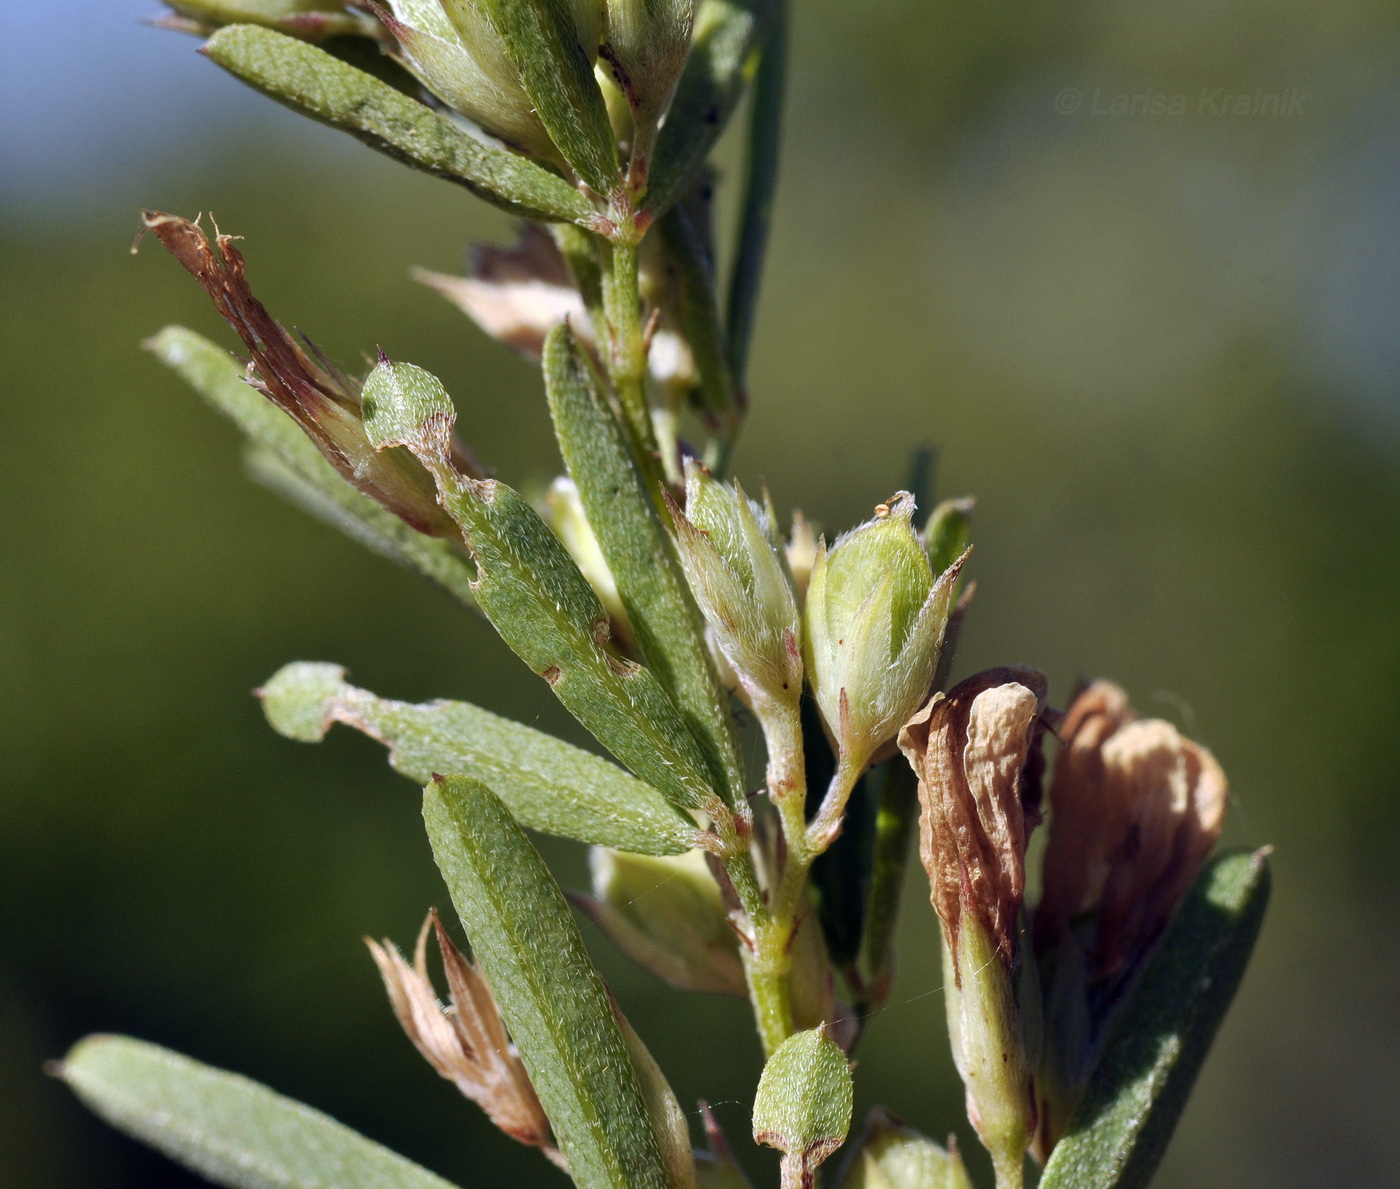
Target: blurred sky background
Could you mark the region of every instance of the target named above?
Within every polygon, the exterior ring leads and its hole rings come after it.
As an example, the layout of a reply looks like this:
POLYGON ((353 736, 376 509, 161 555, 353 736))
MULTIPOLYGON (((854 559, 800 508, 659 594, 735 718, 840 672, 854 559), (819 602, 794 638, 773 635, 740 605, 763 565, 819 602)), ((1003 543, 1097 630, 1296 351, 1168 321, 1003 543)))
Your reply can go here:
MULTIPOLYGON (((789 138, 738 475, 835 530, 857 521, 899 484, 914 444, 940 447, 939 494, 977 494, 977 599, 958 669, 1024 661, 1045 668, 1061 701, 1081 674, 1117 678, 1142 711, 1170 718, 1215 750, 1233 781, 1227 842, 1276 844, 1276 895, 1256 958, 1156 1184, 1161 1189, 1400 1185, 1400 786, 1395 709, 1400 687, 1400 9, 1385 0, 987 0, 798 0, 789 138)), ((233 345, 195 285, 154 245, 128 255, 140 206, 214 215, 243 243, 262 300, 351 366, 376 345, 439 373, 457 398, 463 432, 508 482, 539 491, 558 467, 536 376, 407 276, 407 267, 458 268, 472 238, 510 236, 507 222, 458 189, 412 173, 240 89, 177 35, 142 27, 156 0, 0 0, 0 673, 0 1184, 28 1189, 152 1189, 198 1182, 89 1118, 41 1068, 89 1030, 126 1030, 241 1070, 314 1103, 470 1188, 564 1181, 500 1136, 419 1061, 393 1023, 360 935, 411 939, 428 904, 446 902, 423 839, 413 787, 388 770, 378 749, 341 731, 316 749, 273 737, 247 691, 289 659, 335 660, 384 695, 461 697, 577 738, 576 730, 481 622, 245 481, 234 435, 138 348, 141 339, 176 319, 233 345)), ((934 917, 911 880, 899 983, 861 1053, 856 1092, 972 1149, 943 1032, 934 917)), ((599 962, 685 1102, 706 1096, 741 1147, 759 1059, 744 1005, 683 996, 630 969, 594 934, 599 962)), ((585 878, 577 847, 546 845, 565 881, 585 878)))

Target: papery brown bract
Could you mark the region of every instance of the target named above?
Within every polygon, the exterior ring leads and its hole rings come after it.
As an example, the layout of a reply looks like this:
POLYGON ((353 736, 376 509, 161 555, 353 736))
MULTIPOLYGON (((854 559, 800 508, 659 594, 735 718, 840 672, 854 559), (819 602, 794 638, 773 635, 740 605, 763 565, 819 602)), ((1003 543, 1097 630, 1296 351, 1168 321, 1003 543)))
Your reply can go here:
POLYGON ((552 1162, 565 1168, 563 1157, 554 1145, 550 1125, 524 1067, 511 1044, 489 984, 449 939, 434 909, 425 922, 416 945, 413 965, 409 965, 391 942, 366 941, 382 977, 397 1019, 416 1048, 441 1076, 453 1082, 464 1095, 478 1104, 501 1130, 518 1141, 541 1149, 552 1162), (440 1004, 427 971, 427 939, 430 929, 435 933, 451 997, 449 1009, 440 1004))

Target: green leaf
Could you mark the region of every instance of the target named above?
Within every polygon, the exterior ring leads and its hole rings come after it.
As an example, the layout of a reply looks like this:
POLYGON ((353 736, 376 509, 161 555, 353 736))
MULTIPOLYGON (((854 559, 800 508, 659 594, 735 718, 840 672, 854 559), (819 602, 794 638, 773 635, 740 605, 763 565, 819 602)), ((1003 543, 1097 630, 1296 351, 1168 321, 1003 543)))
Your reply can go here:
POLYGON ((393 768, 423 786, 438 772, 468 776, 488 783, 520 823, 542 832, 647 855, 677 855, 695 846, 700 832, 692 820, 672 807, 656 790, 607 761, 546 734, 466 703, 441 701, 418 705, 385 699, 345 682, 345 670, 330 664, 296 663, 284 667, 259 691, 268 720, 281 735, 303 742, 320 742, 333 723, 342 723, 386 745, 393 768))
POLYGON ((56 1071, 88 1106, 115 1127, 138 1138, 219 1185, 242 1189, 430 1189, 452 1189, 450 1183, 313 1109, 239 1075, 215 1069, 155 1045, 123 1036, 95 1035, 78 1042, 56 1071))
POLYGON ((581 179, 598 195, 609 196, 619 187, 618 149, 605 104, 592 69, 598 46, 582 44, 570 0, 476 0, 505 43, 525 90, 551 138, 581 179))
POLYGON ((760 47, 771 19, 776 0, 703 0, 696 14, 690 54, 670 106, 652 163, 645 206, 659 216, 690 187, 758 68, 760 47))
POLYGON ((1213 1040, 1240 983, 1262 923, 1271 885, 1267 848, 1256 852, 1230 852, 1217 857, 1199 877, 1113 1024, 1104 1051, 1065 1134, 1053 1151, 1041 1180, 1042 1189, 1144 1189, 1159 1164, 1213 1040))
POLYGON ((742 213, 734 265, 730 280, 727 314, 727 335, 730 367, 740 388, 744 385, 764 259, 766 254, 779 172, 781 131, 788 49, 787 0, 777 0, 772 26, 763 48, 754 85, 754 94, 747 139, 742 213))
POLYGON ((753 1113, 754 1142, 777 1148, 784 1153, 784 1184, 811 1183, 805 1180, 789 1182, 787 1170, 792 1167, 808 1175, 841 1145, 849 1129, 853 1106, 853 1083, 849 1064, 842 1048, 826 1036, 824 1027, 792 1035, 777 1048, 765 1065, 756 1094, 753 1113))
POLYGON ((674 288, 674 299, 681 332, 693 355, 699 376, 697 404, 712 425, 717 425, 725 437, 732 438, 742 417, 742 406, 734 390, 716 298, 712 263, 703 247, 690 213, 681 204, 673 207, 659 220, 658 229, 666 247, 669 279, 674 288))
POLYGON ((176 23, 173 27, 206 32, 217 26, 239 23, 279 26, 300 37, 314 40, 343 36, 368 36, 373 28, 371 21, 357 14, 347 13, 341 0, 166 0, 170 8, 187 22, 176 23))
POLYGON ((452 776, 427 785, 423 811, 434 855, 468 935, 474 958, 489 982, 576 1183, 582 1189, 667 1189, 668 1177, 647 1104, 606 989, 590 961, 563 896, 545 864, 498 798, 479 781, 452 776))
POLYGON ((182 327, 170 325, 145 343, 146 348, 187 382, 215 410, 233 422, 253 446, 247 461, 253 476, 293 502, 372 549, 432 579, 470 607, 475 605, 471 587, 476 571, 460 547, 450 541, 423 535, 354 487, 340 475, 291 417, 244 381, 244 371, 233 356, 204 337, 182 327))
POLYGON ((458 183, 508 211, 525 217, 592 225, 596 213, 584 197, 562 179, 517 154, 479 141, 452 121, 369 74, 293 37, 253 25, 232 25, 217 32, 203 50, 216 63, 270 97, 321 122, 345 130, 367 144, 414 167, 458 183))
POLYGON ((550 411, 563 458, 612 575, 648 666, 671 695, 691 733, 701 745, 717 785, 725 789, 731 807, 741 804, 746 793, 726 693, 709 657, 701 624, 672 543, 661 522, 656 493, 649 492, 622 428, 569 326, 565 323, 552 329, 544 347, 543 364, 550 411))
POLYGON ((367 380, 363 393, 367 430, 379 448, 406 444, 435 476, 444 506, 458 523, 479 567, 475 592, 478 604, 508 645, 538 674, 546 679, 561 702, 618 759, 675 805, 720 816, 727 813, 721 792, 698 745, 666 691, 648 669, 618 655, 610 645, 607 613, 557 537, 518 493, 496 480, 475 481, 459 475, 451 465, 449 437, 456 412, 437 378, 411 365, 381 363, 367 380))

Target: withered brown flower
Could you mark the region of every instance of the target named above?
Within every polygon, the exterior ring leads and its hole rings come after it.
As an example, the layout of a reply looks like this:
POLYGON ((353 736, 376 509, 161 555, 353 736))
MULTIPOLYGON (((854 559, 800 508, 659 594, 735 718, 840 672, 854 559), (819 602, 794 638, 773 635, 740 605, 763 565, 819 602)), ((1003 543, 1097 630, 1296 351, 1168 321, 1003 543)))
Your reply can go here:
MULTIPOLYGON (((340 371, 307 342, 308 354, 254 296, 245 276, 245 261, 230 235, 218 234, 212 243, 198 223, 160 212, 144 211, 144 225, 203 286, 217 310, 239 336, 251 357, 247 380, 294 420, 347 481, 422 533, 454 539, 460 535, 456 524, 438 504, 435 484, 422 465, 405 449, 377 451, 364 433, 359 382, 340 371)), ((485 478, 486 470, 455 437, 451 447, 458 471, 474 478, 485 478)))
POLYGON ((1028 836, 1040 819, 1039 742, 1048 683, 1043 674, 1030 668, 995 668, 965 680, 946 695, 939 693, 904 726, 898 743, 919 777, 921 857, 930 879, 932 902, 943 923, 953 955, 958 953, 957 937, 964 913, 972 912, 990 936, 1002 961, 1009 967, 1014 957, 1017 920, 1025 893, 1025 853, 1028 836))
POLYGON ((382 977, 396 1017, 413 1044, 439 1074, 454 1083, 464 1095, 479 1105, 502 1131, 521 1142, 538 1148, 559 1167, 566 1168, 563 1156, 554 1145, 550 1125, 524 1067, 511 1043, 492 992, 482 973, 452 944, 434 909, 420 930, 411 967, 392 943, 365 939, 382 977), (435 933, 450 994, 450 1006, 444 1007, 438 999, 427 970, 427 940, 430 929, 435 933))
POLYGON ((1228 797, 1226 776, 1211 754, 1163 720, 1137 720, 1121 688, 1099 681, 1086 688, 1073 702, 1062 726, 1063 746, 1057 760, 1050 794, 1052 817, 1044 869, 1044 892, 1036 914, 1036 947, 1044 953, 1085 914, 1098 910, 1088 959, 1090 978, 1110 979, 1133 970, 1161 933, 1201 869, 1220 832, 1228 797))

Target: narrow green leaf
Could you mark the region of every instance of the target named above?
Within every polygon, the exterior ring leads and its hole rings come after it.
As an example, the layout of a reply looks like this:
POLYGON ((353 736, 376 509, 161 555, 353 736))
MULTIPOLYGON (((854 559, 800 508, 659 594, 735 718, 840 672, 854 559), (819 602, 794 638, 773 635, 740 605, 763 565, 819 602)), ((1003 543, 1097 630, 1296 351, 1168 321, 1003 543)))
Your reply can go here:
POLYGON ((669 280, 674 287, 674 295, 681 332, 694 357, 699 379, 697 394, 699 409, 725 437, 732 437, 742 416, 742 405, 734 389, 727 354, 725 338, 715 294, 715 280, 711 261, 702 247, 700 237, 690 215, 681 204, 672 207, 657 224, 666 249, 669 280))
POLYGON ((470 588, 476 572, 461 548, 453 542, 423 535, 354 487, 336 471, 293 419, 245 382, 243 370, 235 358, 211 341, 185 328, 170 325, 145 343, 148 350, 185 380, 216 411, 230 419, 252 444, 248 465, 254 477, 363 544, 437 582, 468 606, 476 605, 470 588))
POLYGON ((853 1083, 849 1063, 841 1047, 825 1035, 824 1027, 789 1036, 768 1059, 760 1079, 753 1110, 753 1134, 755 1142, 776 1148, 784 1153, 784 1184, 810 1184, 810 1173, 840 1146, 849 1131, 853 1106, 853 1083), (794 1168, 803 1178, 788 1180, 788 1168, 794 1168))
POLYGON ((277 732, 301 742, 319 742, 334 723, 343 723, 387 746, 392 767, 421 786, 438 773, 468 776, 488 783, 520 823, 542 832, 647 855, 677 855, 696 845, 699 833, 693 821, 670 805, 656 790, 607 761, 546 734, 466 703, 441 701, 418 705, 385 699, 345 682, 345 670, 330 664, 294 663, 277 672, 259 692, 269 721, 277 732))
POLYGON ((603 97, 592 70, 597 55, 596 26, 594 45, 583 45, 570 0, 476 0, 505 43, 522 83, 550 137, 582 180, 598 195, 611 195, 620 185, 617 146, 603 97))
POLYGON ((221 30, 204 46, 204 52, 219 65, 268 96, 319 121, 348 132, 369 145, 412 166, 463 185, 485 199, 519 216, 591 226, 596 215, 588 201, 564 180, 513 152, 483 143, 445 116, 402 94, 392 86, 318 48, 281 33, 252 25, 233 25, 221 30))
POLYGON ((478 604, 509 646, 548 683, 562 703, 613 755, 677 806, 724 815, 723 786, 715 780, 701 750, 668 694, 650 670, 618 655, 610 645, 607 613, 558 538, 519 494, 496 480, 476 481, 460 476, 450 464, 449 435, 456 413, 437 378, 411 365, 381 363, 367 380, 363 393, 367 431, 380 448, 406 444, 435 476, 444 505, 460 526, 479 568, 475 592, 478 604))
POLYGON ((754 94, 747 139, 742 213, 727 308, 727 335, 730 368, 740 388, 744 387, 763 264, 767 248, 779 171, 781 132, 788 50, 788 0, 776 0, 773 20, 764 45, 754 85, 754 94))
POLYGON ((206 27, 240 23, 281 26, 299 36, 314 39, 345 35, 366 34, 372 26, 366 18, 346 12, 342 0, 168 0, 169 6, 177 14, 206 27))
POLYGON ((702 626, 673 546, 660 518, 656 493, 649 492, 621 425, 571 330, 566 324, 554 327, 546 341, 543 362, 550 411, 563 458, 617 586, 618 592, 650 669, 669 692, 692 734, 702 747, 718 785, 725 788, 731 807, 741 804, 746 793, 727 698, 705 644, 702 626))
POLYGON ((353 1131, 324 1114, 239 1075, 219 1070, 152 1044, 122 1036, 98 1035, 79 1041, 58 1068, 59 1075, 91 1109, 114 1126, 147 1143, 217 1184, 239 1189, 450 1189, 450 1183, 353 1131))
POLYGON ((646 200, 647 209, 659 216, 684 194, 709 155, 757 69, 759 50, 771 19, 775 0, 703 0, 696 14, 690 54, 660 134, 652 164, 646 200))
POLYGON ((1052 1152, 1041 1182, 1043 1189, 1144 1189, 1160 1162, 1214 1038, 1241 981, 1260 928, 1271 888, 1266 849, 1255 852, 1230 852, 1217 857, 1202 873, 1114 1022, 1100 1060, 1065 1135, 1052 1152))
POLYGON ((861 948, 860 967, 864 982, 865 1004, 872 1007, 882 1003, 888 996, 893 979, 895 960, 894 949, 895 935, 912 838, 916 832, 919 813, 916 777, 910 765, 899 756, 886 761, 875 818, 869 890, 861 948))
POLYGON ((667 1189, 668 1177, 645 1098, 607 992, 587 954, 561 891, 529 840, 494 794, 478 781, 453 776, 430 784, 425 791, 424 814, 434 855, 468 935, 474 957, 489 982, 576 1183, 582 1189, 667 1189))

